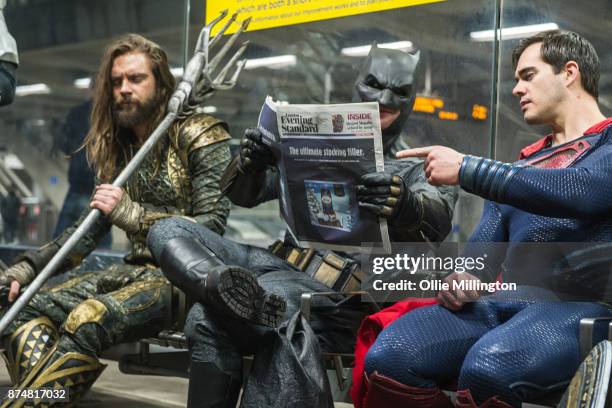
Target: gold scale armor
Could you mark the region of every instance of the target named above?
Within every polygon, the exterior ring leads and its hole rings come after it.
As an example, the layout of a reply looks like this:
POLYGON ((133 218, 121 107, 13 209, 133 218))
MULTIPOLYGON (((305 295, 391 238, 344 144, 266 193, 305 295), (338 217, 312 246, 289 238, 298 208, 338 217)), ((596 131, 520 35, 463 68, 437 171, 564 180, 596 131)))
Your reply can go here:
MULTIPOLYGON (((108 218, 125 230, 131 243, 131 251, 125 258, 125 264, 112 266, 106 270, 82 275, 37 294, 6 331, 4 356, 13 382, 19 388, 68 389, 71 403, 46 401, 5 400, 0 406, 48 406, 60 404, 70 405, 85 393, 105 368, 89 350, 100 351, 114 344, 154 335, 166 325, 164 309, 171 301, 167 280, 156 266, 146 246, 146 234, 155 221, 171 216, 184 216, 222 234, 229 211, 228 199, 220 199, 219 182, 221 174, 230 161, 227 126, 219 120, 205 114, 196 114, 173 125, 166 139, 162 140, 156 154, 152 153, 128 182, 124 196, 115 212, 115 217, 101 217, 97 224, 76 246, 58 272, 62 272, 78 265, 95 247, 111 226, 108 218), (77 344, 87 344, 87 350, 80 350, 77 344)), ((28 260, 38 273, 74 231, 85 215, 57 238, 37 251, 29 251, 18 257, 17 261, 28 260)), ((130 157, 134 152, 128 151, 125 156, 130 157)))

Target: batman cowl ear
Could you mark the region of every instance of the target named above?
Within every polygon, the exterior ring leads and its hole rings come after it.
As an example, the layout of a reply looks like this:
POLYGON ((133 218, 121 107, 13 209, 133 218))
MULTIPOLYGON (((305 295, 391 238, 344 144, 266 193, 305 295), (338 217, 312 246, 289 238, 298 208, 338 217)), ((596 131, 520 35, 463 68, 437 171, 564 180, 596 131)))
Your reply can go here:
POLYGON ((379 49, 378 45, 376 41, 375 40, 372 44, 368 54, 360 69, 360 73, 363 75, 369 68, 374 55, 379 49))
POLYGON ((378 45, 376 41, 375 40, 372 44, 368 54, 368 59, 370 59, 379 49, 378 45))
POLYGON ((409 55, 410 55, 415 67, 419 63, 420 59, 421 51, 419 50, 415 51, 417 52, 409 53, 409 55))

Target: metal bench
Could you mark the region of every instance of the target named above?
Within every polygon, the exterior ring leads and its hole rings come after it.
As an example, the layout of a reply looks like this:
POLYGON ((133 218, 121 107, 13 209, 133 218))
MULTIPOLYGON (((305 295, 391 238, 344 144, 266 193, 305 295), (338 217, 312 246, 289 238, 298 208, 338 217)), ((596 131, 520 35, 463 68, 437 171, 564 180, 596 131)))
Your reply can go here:
MULTIPOLYGON (((188 378, 189 359, 186 339, 182 330, 188 310, 191 304, 183 293, 169 284, 167 290, 174 292, 178 300, 175 308, 169 308, 167 319, 169 329, 161 331, 156 337, 144 339, 138 342, 118 345, 106 350, 100 357, 118 361, 121 372, 128 374, 168 376, 188 378)), ((612 341, 612 317, 607 318, 594 318, 582 319, 580 323, 580 351, 583 359, 598 341, 603 339, 594 335, 598 332, 604 333, 612 341)), ((345 395, 351 384, 350 369, 354 362, 354 354, 323 352, 322 356, 327 367, 335 373, 337 389, 345 395)), ((78 269, 62 276, 52 278, 51 284, 56 284, 83 271, 103 269, 113 263, 122 262, 123 254, 112 251, 94 251, 78 269)), ((317 297, 326 296, 338 296, 337 292, 302 293, 300 309, 304 317, 309 321, 313 312, 312 300, 317 297)), ((15 255, 32 247, 11 245, 0 245, 0 261, 10 264, 15 255)), ((561 396, 553 394, 543 399, 522 405, 526 407, 544 407, 555 406, 561 396)), ((381 308, 366 291, 350 292, 349 296, 365 296, 371 304, 374 313, 381 308)), ((253 357, 246 357, 248 368, 253 357)))

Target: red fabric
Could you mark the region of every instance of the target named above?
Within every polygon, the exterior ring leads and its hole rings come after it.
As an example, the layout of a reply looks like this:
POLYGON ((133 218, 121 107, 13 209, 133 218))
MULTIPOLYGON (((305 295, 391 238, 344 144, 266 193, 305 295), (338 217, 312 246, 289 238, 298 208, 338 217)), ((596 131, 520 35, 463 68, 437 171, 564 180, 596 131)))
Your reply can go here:
POLYGON ((580 140, 555 150, 554 151, 536 159, 528 160, 526 164, 540 168, 552 168, 556 169, 568 167, 576 161, 585 152, 592 146, 585 140, 580 140))
POLYGON ((357 336, 357 340, 355 348, 355 362, 353 370, 353 382, 350 394, 354 402, 356 408, 363 408, 363 400, 366 390, 365 384, 364 367, 366 353, 375 341, 380 332, 393 321, 406 313, 419 307, 431 305, 436 303, 435 298, 408 298, 376 313, 366 317, 362 322, 357 336))
POLYGON ((527 146, 520 151, 519 158, 521 160, 526 158, 545 148, 549 147, 552 143, 552 135, 548 135, 538 140, 532 144, 527 146))
MULTIPOLYGON (((353 383, 350 393, 353 400, 355 408, 364 408, 363 402, 367 387, 366 384, 367 379, 364 374, 364 369, 365 357, 369 349, 375 341, 379 333, 387 326, 396 319, 408 312, 417 308, 434 304, 437 302, 434 298, 428 298, 424 299, 416 298, 409 298, 372 315, 365 318, 362 323, 358 332, 355 350, 355 363, 353 371, 353 383)), ((534 143, 522 149, 520 153, 519 159, 524 159, 545 148, 552 144, 552 135, 548 135, 534 143)), ((602 132, 608 126, 612 125, 612 118, 609 118, 596 124, 584 132, 584 135, 594 134, 602 132)), ((502 405, 487 405, 490 406, 506 406, 504 402, 493 399, 487 402, 492 404, 499 403, 502 405)), ((463 397, 468 399, 469 391, 463 397)), ((469 399, 465 402, 469 404, 469 399)))
MULTIPOLYGON (((521 160, 526 158, 543 149, 548 147, 552 145, 553 138, 551 133, 532 144, 527 146, 520 151, 519 159, 521 160)), ((585 131, 582 135, 587 135, 601 133, 604 129, 612 124, 612 118, 608 118, 594 125, 585 131)))
POLYGON ((454 408, 449 397, 437 388, 421 388, 405 385, 386 377, 374 372, 366 380, 366 385, 367 391, 364 399, 363 408, 385 408, 396 407, 425 408, 454 408))
POLYGON ((596 124, 584 132, 584 135, 595 134, 603 132, 604 129, 611 125, 612 125, 612 118, 608 118, 596 124))
POLYGON ((474 400, 469 389, 465 390, 461 390, 457 391, 456 398, 455 407, 458 408, 513 408, 510 404, 504 402, 497 398, 496 396, 492 397, 480 405, 477 405, 474 400))

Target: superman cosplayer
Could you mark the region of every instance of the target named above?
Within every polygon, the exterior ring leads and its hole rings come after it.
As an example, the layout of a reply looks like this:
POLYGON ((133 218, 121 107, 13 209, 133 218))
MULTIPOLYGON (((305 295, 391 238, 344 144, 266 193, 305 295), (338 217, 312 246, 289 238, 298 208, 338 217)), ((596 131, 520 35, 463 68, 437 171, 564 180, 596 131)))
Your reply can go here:
POLYGON ((482 219, 470 239, 471 244, 507 242, 503 251, 490 252, 485 270, 450 275, 445 282, 475 279, 491 283, 501 274, 502 281, 519 283, 517 291, 504 291, 482 297, 475 291, 448 290, 438 293, 438 305, 419 308, 395 320, 379 335, 365 358, 366 396, 355 404, 367 407, 453 407, 449 399, 439 388, 456 379, 458 387, 456 407, 519 407, 522 402, 566 387, 579 364, 578 326, 581 318, 612 315, 612 308, 601 302, 575 302, 548 286, 554 276, 553 257, 526 252, 531 247, 520 243, 609 241, 612 237, 612 194, 607 186, 612 184, 612 120, 604 118, 597 105, 598 58, 593 47, 578 34, 553 31, 538 34, 522 41, 514 51, 517 85, 512 92, 519 98, 524 117, 528 123, 549 124, 553 130, 552 134, 523 150, 520 161, 510 164, 461 154, 451 149, 437 146, 400 152, 397 157, 425 157, 425 171, 429 182, 435 185, 457 185, 486 199, 482 219))

